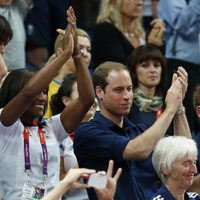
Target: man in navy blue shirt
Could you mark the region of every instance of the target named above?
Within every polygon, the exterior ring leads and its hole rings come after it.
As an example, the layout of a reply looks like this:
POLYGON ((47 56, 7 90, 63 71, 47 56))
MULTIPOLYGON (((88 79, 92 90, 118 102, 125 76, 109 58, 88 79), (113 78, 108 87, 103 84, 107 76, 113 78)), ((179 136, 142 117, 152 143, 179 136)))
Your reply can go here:
MULTIPOLYGON (((145 127, 142 125, 133 125, 125 116, 129 113, 132 102, 132 81, 128 69, 122 64, 114 62, 105 62, 95 69, 93 77, 93 82, 97 98, 98 98, 100 107, 100 112, 97 112, 92 120, 88 122, 84 122, 78 129, 75 134, 74 147, 75 151, 80 167, 93 168, 97 170, 106 170, 108 161, 113 158, 115 165, 114 173, 119 166, 123 169, 121 177, 119 179, 114 200, 143 200, 143 194, 135 181, 133 167, 134 169, 134 160, 146 159, 152 151, 159 139, 163 137, 168 127, 176 114, 175 121, 175 125, 176 133, 191 137, 187 121, 182 104, 182 95, 184 96, 187 86, 187 74, 182 67, 174 76, 172 84, 166 96, 166 108, 159 118, 150 128, 145 131, 145 127)), ((88 192, 90 199, 97 199, 93 190, 88 190, 88 192)))

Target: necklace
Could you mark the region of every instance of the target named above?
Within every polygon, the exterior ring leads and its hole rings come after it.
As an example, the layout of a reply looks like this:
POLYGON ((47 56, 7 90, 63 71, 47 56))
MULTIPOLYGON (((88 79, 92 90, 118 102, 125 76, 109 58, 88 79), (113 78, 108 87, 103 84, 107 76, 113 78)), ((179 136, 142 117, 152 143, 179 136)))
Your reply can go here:
POLYGON ((129 38, 133 38, 134 37, 134 33, 129 33, 128 32, 124 33, 125 36, 129 38))

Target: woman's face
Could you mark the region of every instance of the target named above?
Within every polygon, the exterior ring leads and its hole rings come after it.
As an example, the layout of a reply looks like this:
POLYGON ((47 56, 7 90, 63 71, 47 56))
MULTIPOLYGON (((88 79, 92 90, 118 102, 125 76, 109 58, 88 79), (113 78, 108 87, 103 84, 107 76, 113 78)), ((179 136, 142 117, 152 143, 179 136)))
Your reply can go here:
POLYGON ((133 20, 141 16, 143 5, 143 0, 122 0, 121 3, 120 9, 120 13, 127 18, 129 18, 133 20))
POLYGON ((33 102, 32 103, 27 110, 23 115, 23 117, 27 122, 30 121, 35 120, 33 119, 41 117, 43 116, 47 101, 47 96, 46 94, 42 92, 41 94, 34 98, 33 102))
MULTIPOLYGON (((71 102, 78 98, 78 93, 77 82, 74 82, 73 86, 72 87, 72 92, 70 98, 70 102, 71 102)), ((86 114, 84 119, 87 120, 89 120, 94 114, 96 110, 97 106, 97 102, 95 102, 91 107, 86 114)))
POLYGON ((171 182, 176 183, 174 184, 178 186, 176 187, 183 189, 187 189, 191 186, 193 182, 194 176, 197 172, 196 163, 196 156, 191 156, 187 155, 177 160, 172 164, 172 168, 167 180, 171 182))
POLYGON ((86 37, 78 36, 78 42, 81 50, 83 50, 84 54, 84 59, 87 66, 88 68, 91 60, 91 45, 89 39, 86 37))
POLYGON ((160 83, 162 70, 161 63, 158 61, 152 60, 148 60, 141 63, 136 66, 136 75, 138 80, 138 84, 139 88, 144 87, 148 89, 156 88, 156 86, 160 83))

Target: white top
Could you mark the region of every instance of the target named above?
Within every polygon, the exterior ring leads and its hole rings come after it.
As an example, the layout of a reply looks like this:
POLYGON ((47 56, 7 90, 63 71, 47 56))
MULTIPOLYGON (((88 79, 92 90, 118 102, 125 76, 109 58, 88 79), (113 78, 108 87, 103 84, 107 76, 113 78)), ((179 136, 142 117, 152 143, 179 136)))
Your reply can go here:
MULTIPOLYGON (((27 182, 28 175, 25 173, 24 162, 23 133, 24 127, 20 120, 17 120, 12 126, 8 127, 3 126, 1 122, 0 123, 0 183, 3 199, 8 200, 21 200, 23 184, 27 182)), ((67 135, 67 134, 62 124, 60 119, 60 115, 57 115, 47 120, 47 125, 43 129, 47 147, 48 155, 48 177, 44 184, 47 189, 49 190, 56 186, 59 182, 60 162, 60 157, 59 146, 61 142, 67 135)), ((29 138, 30 154, 31 169, 32 171, 30 175, 30 183, 35 186, 43 183, 43 158, 42 149, 39 138, 38 133, 38 127, 29 127, 28 129, 30 134, 29 138)))
MULTIPOLYGON (((61 147, 61 156, 65 157, 64 158, 64 162, 65 172, 66 172, 71 168, 76 168, 78 165, 77 159, 74 153, 73 142, 70 137, 68 137, 62 142, 61 147)), ((62 200, 87 200, 89 199, 87 194, 86 190, 82 189, 70 189, 62 198, 62 200)), ((83 182, 83 180, 80 180, 80 182, 83 182)))

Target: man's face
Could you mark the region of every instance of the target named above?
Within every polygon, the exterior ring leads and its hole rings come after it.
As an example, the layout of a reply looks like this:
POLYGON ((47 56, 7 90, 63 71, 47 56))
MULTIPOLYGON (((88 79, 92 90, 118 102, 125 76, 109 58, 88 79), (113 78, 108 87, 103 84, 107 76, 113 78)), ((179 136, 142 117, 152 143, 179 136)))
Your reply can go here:
POLYGON ((127 70, 123 70, 119 71, 111 71, 108 76, 107 79, 108 85, 106 86, 104 92, 101 88, 101 91, 98 97, 100 99, 101 107, 101 112, 107 115, 115 117, 121 117, 128 114, 130 110, 132 103, 133 94, 132 89, 132 82, 129 74, 127 70))
POLYGON ((195 175, 197 173, 196 162, 196 158, 195 156, 191 156, 187 155, 175 161, 172 165, 171 173, 170 174, 168 179, 169 181, 174 183, 177 187, 183 189, 187 189, 192 185, 194 177, 194 173, 195 175))

